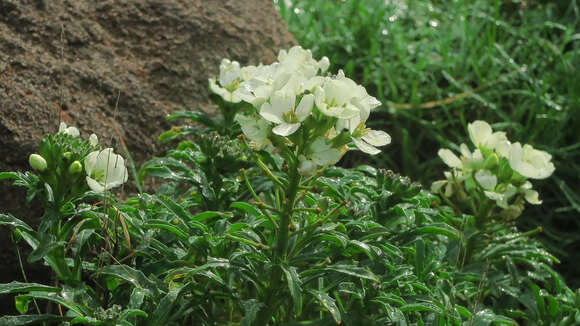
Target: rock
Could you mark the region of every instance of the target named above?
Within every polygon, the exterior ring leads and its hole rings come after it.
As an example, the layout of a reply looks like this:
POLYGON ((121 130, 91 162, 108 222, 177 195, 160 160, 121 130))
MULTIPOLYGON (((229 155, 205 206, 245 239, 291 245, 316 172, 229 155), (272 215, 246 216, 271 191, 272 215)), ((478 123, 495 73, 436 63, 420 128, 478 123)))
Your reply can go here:
MULTIPOLYGON (((169 127, 163 116, 177 110, 214 110, 208 99, 207 79, 218 74, 219 61, 225 57, 237 60, 242 64, 272 63, 280 48, 288 48, 296 44, 270 0, 156 0, 139 1, 118 0, 0 0, 0 171, 26 170, 28 154, 35 152, 43 134, 57 132, 59 119, 79 128, 84 138, 94 131, 105 144, 114 144, 120 153, 119 136, 123 139, 138 166, 161 150, 156 137, 169 127)), ((8 182, 2 181, 0 189, 0 212, 9 211, 18 216, 31 217, 40 213, 24 207, 22 191, 15 192, 8 182)), ((0 275, 14 275, 0 270, 0 275)))

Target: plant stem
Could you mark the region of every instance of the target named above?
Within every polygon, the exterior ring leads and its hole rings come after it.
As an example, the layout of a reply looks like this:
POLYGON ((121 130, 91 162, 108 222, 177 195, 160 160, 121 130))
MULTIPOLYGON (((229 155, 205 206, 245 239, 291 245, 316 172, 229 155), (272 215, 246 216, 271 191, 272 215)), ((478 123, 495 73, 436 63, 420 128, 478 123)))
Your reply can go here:
POLYGON ((275 298, 280 295, 279 289, 282 279, 282 271, 281 264, 286 260, 288 248, 289 228, 292 221, 292 217, 300 183, 300 175, 298 172, 296 164, 289 164, 288 173, 288 187, 284 189, 284 198, 282 202, 280 223, 278 226, 278 236, 273 259, 273 267, 271 273, 270 283, 267 292, 265 303, 269 303, 268 307, 260 311, 256 325, 263 326, 267 325, 271 319, 273 314, 279 309, 279 301, 275 298))

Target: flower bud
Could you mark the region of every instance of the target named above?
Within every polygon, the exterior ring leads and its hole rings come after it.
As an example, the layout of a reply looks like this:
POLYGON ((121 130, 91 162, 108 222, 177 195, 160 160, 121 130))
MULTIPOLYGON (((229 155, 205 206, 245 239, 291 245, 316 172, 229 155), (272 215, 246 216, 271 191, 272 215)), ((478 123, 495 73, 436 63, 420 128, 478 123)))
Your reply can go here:
POLYGON ((66 152, 64 153, 63 154, 63 158, 67 159, 65 160, 70 160, 72 156, 72 153, 70 152, 66 152))
POLYGON ((81 163, 78 160, 73 162, 69 165, 69 169, 68 170, 70 174, 76 174, 81 172, 83 168, 81 163))
POLYGON ((497 154, 493 153, 494 154, 489 155, 486 160, 485 167, 487 170, 491 170, 496 167, 499 163, 499 158, 497 154))
POLYGON ((47 163, 46 161, 41 155, 37 154, 31 154, 29 157, 29 163, 31 167, 35 170, 39 172, 44 172, 47 168, 47 163))

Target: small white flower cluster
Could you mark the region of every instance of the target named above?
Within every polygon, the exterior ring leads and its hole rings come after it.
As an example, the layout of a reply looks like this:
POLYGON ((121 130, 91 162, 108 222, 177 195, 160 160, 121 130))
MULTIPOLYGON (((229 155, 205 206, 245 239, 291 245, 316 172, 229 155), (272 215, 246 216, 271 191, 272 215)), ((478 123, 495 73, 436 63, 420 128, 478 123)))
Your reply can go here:
POLYGON ((244 134, 256 147, 266 147, 271 143, 270 138, 276 136, 285 137, 285 142, 297 146, 296 153, 300 161, 300 173, 311 174, 317 167, 335 164, 349 148, 356 148, 372 155, 381 152, 376 147, 390 144, 391 138, 386 132, 367 129, 365 123, 373 109, 381 104, 377 99, 369 95, 364 88, 345 76, 341 70, 336 76, 323 76, 329 66, 329 60, 325 57, 318 61, 312 58, 312 52, 296 46, 287 51, 281 50, 278 56, 278 62, 268 65, 240 67, 238 62, 223 59, 220 68, 220 76, 216 79, 209 79, 210 89, 228 102, 237 103, 243 102, 249 103, 251 108, 242 114, 238 114, 235 119, 240 125, 244 134))
POLYGON ((460 144, 461 157, 457 157, 450 149, 440 149, 437 154, 452 170, 445 172, 446 180, 434 181, 431 190, 438 193, 445 186, 443 193, 446 197, 450 197, 455 193, 461 196, 466 196, 464 189, 469 192, 473 189, 481 190, 486 197, 495 201, 500 208, 517 214, 521 213, 523 203, 519 198, 523 197, 528 202, 535 205, 542 204, 538 192, 532 189, 532 184, 526 179, 543 179, 549 177, 555 169, 551 159, 551 155, 543 151, 538 150, 527 144, 522 146, 519 142, 511 143, 507 138, 505 132, 494 132, 487 122, 479 120, 467 125, 469 136, 476 148, 472 153, 466 144, 460 144))
MULTIPOLYGON (((105 148, 107 149, 92 151, 84 158, 84 166, 86 174, 86 181, 91 190, 100 193, 115 187, 119 186, 128 180, 128 173, 124 160, 122 156, 114 153, 112 148, 105 148)), ((74 137, 80 137, 80 132, 75 126, 68 126, 62 121, 59 127, 59 133, 64 133, 74 137)), ((96 147, 98 144, 98 138, 94 133, 90 135, 88 140, 91 147, 96 147)))

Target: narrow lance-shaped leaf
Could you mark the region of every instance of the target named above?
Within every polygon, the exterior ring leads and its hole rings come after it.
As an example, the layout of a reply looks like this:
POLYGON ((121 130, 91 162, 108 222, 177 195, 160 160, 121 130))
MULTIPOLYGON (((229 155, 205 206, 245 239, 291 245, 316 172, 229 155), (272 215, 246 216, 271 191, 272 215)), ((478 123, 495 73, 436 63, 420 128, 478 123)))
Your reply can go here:
POLYGON ((28 292, 32 291, 41 292, 57 292, 60 290, 56 287, 48 286, 36 283, 24 283, 15 281, 8 283, 4 284, 0 284, 0 294, 16 293, 23 292, 28 292))
POLYGON ((328 294, 322 291, 314 290, 310 290, 309 293, 316 298, 316 299, 321 305, 327 309, 337 324, 341 324, 342 321, 340 311, 336 305, 335 300, 331 298, 328 294))
POLYGON ((281 266, 286 276, 288 287, 294 303, 294 308, 298 316, 300 316, 302 312, 302 304, 301 285, 301 281, 295 267, 281 266))

